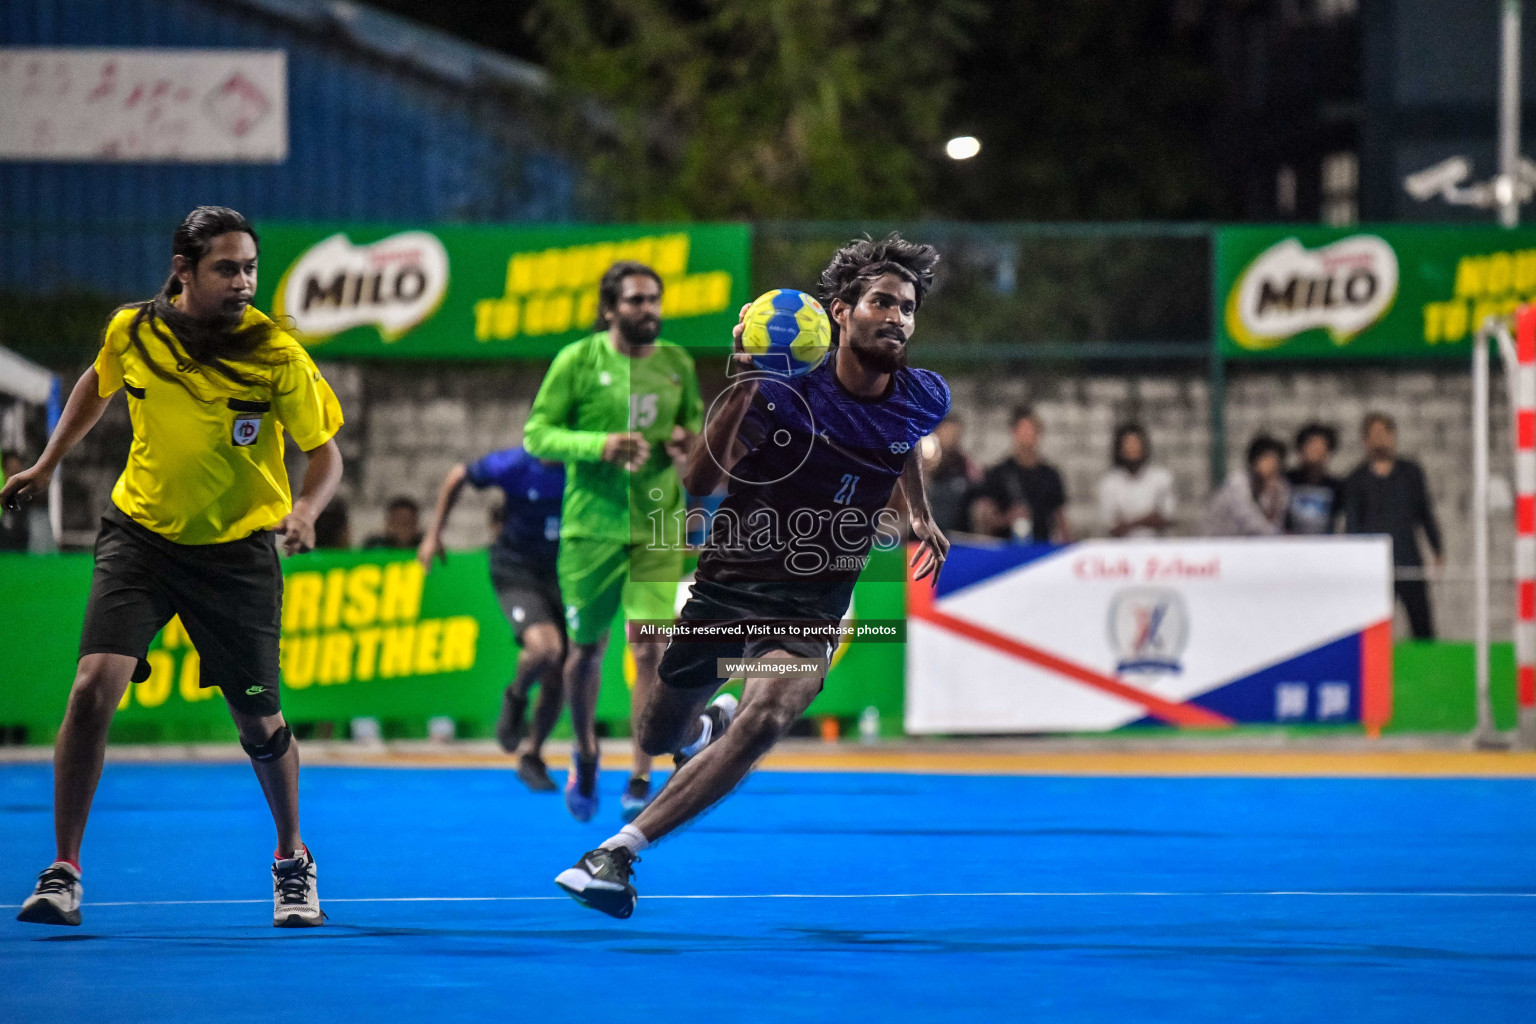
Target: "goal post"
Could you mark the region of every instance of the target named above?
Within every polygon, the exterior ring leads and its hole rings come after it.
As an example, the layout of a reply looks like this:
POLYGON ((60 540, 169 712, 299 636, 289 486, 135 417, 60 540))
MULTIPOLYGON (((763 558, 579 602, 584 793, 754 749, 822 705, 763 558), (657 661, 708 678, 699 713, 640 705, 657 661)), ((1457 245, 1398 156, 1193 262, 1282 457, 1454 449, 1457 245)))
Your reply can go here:
POLYGON ((1475 671, 1477 718, 1474 742, 1481 746, 1505 746, 1508 740, 1497 731, 1493 715, 1490 685, 1490 541, 1489 536, 1491 341, 1498 345, 1511 410, 1514 448, 1515 531, 1513 548, 1514 588, 1514 637, 1518 726, 1512 742, 1520 749, 1536 749, 1536 306, 1521 306, 1513 316, 1513 333, 1507 318, 1490 317, 1475 334, 1472 356, 1473 498, 1475 671))

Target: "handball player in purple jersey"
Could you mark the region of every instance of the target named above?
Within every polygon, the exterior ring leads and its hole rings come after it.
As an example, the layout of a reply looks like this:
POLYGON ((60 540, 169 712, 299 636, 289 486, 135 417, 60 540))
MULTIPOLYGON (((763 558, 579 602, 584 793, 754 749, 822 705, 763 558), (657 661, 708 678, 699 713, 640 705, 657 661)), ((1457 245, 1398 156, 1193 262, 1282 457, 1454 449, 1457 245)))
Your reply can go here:
MULTIPOLYGON (((937 576, 950 546, 934 522, 926 495, 917 444, 949 413, 950 389, 939 374, 906 366, 918 308, 933 280, 937 251, 893 236, 883 240, 856 239, 838 251, 820 277, 821 300, 831 317, 835 347, 818 369, 794 379, 756 371, 741 350, 741 325, 735 329, 734 379, 714 405, 691 454, 684 482, 690 494, 706 494, 728 479, 728 493, 714 518, 689 600, 677 621, 773 624, 791 620, 836 626, 847 612, 854 585, 873 546, 896 547, 903 534, 899 514, 887 506, 898 483, 904 488, 917 547, 917 578, 937 576)), ((679 769, 650 805, 619 832, 558 876, 555 882, 578 902, 618 918, 630 917, 638 899, 631 875, 640 852, 693 819, 727 795, 805 712, 822 687, 832 645, 823 635, 800 639, 780 632, 749 638, 745 627, 738 636, 704 640, 673 637, 661 661, 659 686, 638 721, 639 740, 649 754, 673 754, 679 769), (721 660, 753 661, 740 702, 719 691, 721 660)))

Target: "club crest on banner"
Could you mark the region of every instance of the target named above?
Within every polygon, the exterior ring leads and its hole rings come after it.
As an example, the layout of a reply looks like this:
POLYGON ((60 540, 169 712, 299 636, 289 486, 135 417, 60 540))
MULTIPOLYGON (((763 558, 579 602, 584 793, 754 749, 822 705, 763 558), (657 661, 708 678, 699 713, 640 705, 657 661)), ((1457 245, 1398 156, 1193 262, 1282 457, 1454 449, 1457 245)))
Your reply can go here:
POLYGON ((1110 644, 1117 657, 1116 671, 1120 673, 1151 674, 1176 673, 1182 671, 1181 660, 1189 640, 1189 611, 1183 596, 1176 590, 1164 587, 1137 587, 1120 590, 1110 602, 1107 626, 1110 644))

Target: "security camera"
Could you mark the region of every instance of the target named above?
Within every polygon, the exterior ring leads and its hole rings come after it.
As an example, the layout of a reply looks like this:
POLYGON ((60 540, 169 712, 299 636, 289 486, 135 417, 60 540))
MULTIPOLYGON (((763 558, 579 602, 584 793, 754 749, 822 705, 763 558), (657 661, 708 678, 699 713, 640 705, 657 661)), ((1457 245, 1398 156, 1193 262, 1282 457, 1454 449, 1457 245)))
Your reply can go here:
POLYGON ((1464 156, 1455 156, 1404 178, 1405 190, 1417 201, 1426 201, 1438 195, 1451 192, 1472 174, 1471 162, 1464 156))

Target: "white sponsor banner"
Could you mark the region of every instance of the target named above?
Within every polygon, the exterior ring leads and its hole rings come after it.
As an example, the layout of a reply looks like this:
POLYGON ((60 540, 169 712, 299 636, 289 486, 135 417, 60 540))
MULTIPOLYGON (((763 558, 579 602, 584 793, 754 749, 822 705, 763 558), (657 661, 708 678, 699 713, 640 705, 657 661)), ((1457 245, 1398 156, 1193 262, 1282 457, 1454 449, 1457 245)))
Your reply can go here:
MULTIPOLYGON (((1067 546, 1030 563, 1007 568, 924 603, 915 587, 908 613, 906 729, 914 733, 988 733, 1110 730, 1150 717, 1184 725, 1231 724, 1228 718, 1187 702, 1391 621, 1391 547, 1386 537, 1310 538, 1095 541, 1067 546)), ((1245 701, 1260 709, 1251 720, 1357 720, 1362 682, 1358 658, 1341 672, 1332 664, 1316 681, 1300 670, 1293 684, 1283 674, 1241 692, 1227 691, 1226 706, 1245 701)))
POLYGON ((391 343, 436 312, 447 292, 450 268, 447 250, 434 233, 415 230, 395 234, 366 245, 354 245, 344 233, 334 234, 311 247, 291 265, 278 286, 273 314, 293 318, 299 331, 312 340, 320 340, 350 328, 370 324, 376 326, 384 340, 391 343))
POLYGON ((285 52, 278 50, 212 50, 115 48, 0 48, 0 159, 108 162, 284 162, 288 153, 288 125, 285 52))
POLYGON ((1276 346, 1292 336, 1314 328, 1326 328, 1336 343, 1343 344, 1381 319, 1395 301, 1399 284, 1399 267, 1395 251, 1384 239, 1373 235, 1356 235, 1310 251, 1293 238, 1285 239, 1264 252, 1246 268, 1233 291, 1228 312, 1228 330, 1247 348, 1262 349, 1276 346))

